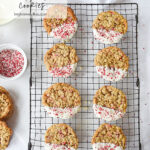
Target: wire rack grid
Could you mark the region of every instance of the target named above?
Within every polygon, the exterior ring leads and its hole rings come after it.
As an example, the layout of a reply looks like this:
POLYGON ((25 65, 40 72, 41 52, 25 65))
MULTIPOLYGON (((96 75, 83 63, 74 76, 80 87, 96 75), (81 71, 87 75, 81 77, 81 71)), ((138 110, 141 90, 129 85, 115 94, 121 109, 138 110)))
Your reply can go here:
MULTIPOLYGON (((43 62, 44 55, 48 49, 59 42, 49 37, 43 27, 43 17, 36 19, 32 18, 31 23, 31 66, 30 101, 30 129, 29 146, 29 150, 44 150, 44 136, 45 132, 50 125, 57 123, 65 123, 71 126, 75 130, 77 135, 79 139, 79 150, 92 150, 91 139, 95 130, 96 130, 103 121, 96 118, 93 112, 92 107, 92 100, 95 93, 101 86, 106 85, 112 85, 122 90, 127 96, 128 104, 127 113, 123 118, 110 123, 115 124, 121 127, 127 137, 127 141, 126 150, 140 150, 140 136, 139 113, 139 90, 138 67, 137 35, 138 11, 138 5, 133 3, 128 3, 124 4, 68 4, 74 11, 78 19, 79 26, 76 34, 71 41, 67 42, 67 44, 73 46, 77 51, 80 60, 75 74, 68 78, 54 78, 50 77, 43 62), (128 29, 127 33, 121 41, 117 44, 112 44, 122 49, 130 59, 130 66, 128 76, 121 81, 113 83, 105 81, 98 76, 95 69, 94 64, 94 58, 96 54, 99 50, 108 46, 100 43, 93 38, 92 28, 91 28, 93 20, 97 15, 98 13, 109 10, 114 10, 120 13, 127 19, 128 23, 128 29), (41 97, 44 91, 52 84, 58 82, 63 82, 71 84, 74 87, 79 90, 82 98, 82 105, 81 110, 76 116, 69 120, 65 120, 50 118, 46 112, 45 112, 41 103, 41 97)), ((45 13, 50 3, 46 3, 46 6, 44 10, 31 9, 31 13, 33 11, 45 13)))

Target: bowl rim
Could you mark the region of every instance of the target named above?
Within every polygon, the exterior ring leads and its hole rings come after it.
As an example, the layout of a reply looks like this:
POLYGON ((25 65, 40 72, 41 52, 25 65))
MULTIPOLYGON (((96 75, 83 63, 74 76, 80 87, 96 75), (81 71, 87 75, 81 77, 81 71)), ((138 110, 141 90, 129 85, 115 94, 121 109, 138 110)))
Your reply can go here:
POLYGON ((18 51, 23 55, 24 59, 24 65, 22 71, 17 75, 13 77, 6 77, 2 75, 0 75, 0 79, 7 80, 13 80, 17 79, 23 75, 27 67, 27 58, 25 52, 22 50, 24 49, 22 49, 18 46, 14 44, 10 43, 6 43, 4 44, 0 44, 0 52, 3 50, 8 49, 17 50, 18 51))

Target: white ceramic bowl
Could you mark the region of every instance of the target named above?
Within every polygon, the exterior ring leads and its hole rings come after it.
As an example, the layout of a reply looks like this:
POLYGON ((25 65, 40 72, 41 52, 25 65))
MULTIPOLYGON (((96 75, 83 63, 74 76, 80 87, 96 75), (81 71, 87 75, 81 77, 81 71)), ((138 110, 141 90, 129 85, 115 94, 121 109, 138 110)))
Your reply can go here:
POLYGON ((22 71, 20 72, 21 73, 13 77, 6 77, 2 75, 0 75, 0 79, 7 80, 13 80, 17 79, 22 76, 26 69, 27 65, 27 59, 26 55, 22 49, 16 45, 12 44, 11 44, 7 43, 9 44, 4 44, 0 45, 0 52, 3 50, 8 49, 17 50, 18 51, 23 55, 24 59, 24 65, 22 71))

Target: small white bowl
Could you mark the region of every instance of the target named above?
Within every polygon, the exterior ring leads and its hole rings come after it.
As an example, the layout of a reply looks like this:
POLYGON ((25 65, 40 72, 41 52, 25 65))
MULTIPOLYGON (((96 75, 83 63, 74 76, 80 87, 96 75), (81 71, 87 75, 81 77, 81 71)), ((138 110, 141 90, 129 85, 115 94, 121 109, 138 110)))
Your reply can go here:
POLYGON ((17 75, 13 77, 6 77, 0 74, 0 79, 7 80, 13 80, 17 79, 22 76, 25 71, 27 67, 27 59, 26 55, 22 49, 16 45, 12 44, 7 43, 9 44, 4 44, 0 45, 0 52, 3 50, 7 49, 16 50, 18 51, 23 55, 24 59, 24 65, 22 71, 17 75))

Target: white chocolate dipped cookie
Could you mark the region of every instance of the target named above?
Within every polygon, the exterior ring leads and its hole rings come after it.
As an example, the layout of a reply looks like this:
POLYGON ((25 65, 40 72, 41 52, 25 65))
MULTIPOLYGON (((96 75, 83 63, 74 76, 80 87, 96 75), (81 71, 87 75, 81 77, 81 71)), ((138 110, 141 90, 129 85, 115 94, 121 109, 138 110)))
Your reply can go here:
POLYGON ((127 21, 124 17, 117 12, 113 11, 108 11, 106 12, 101 12, 96 18, 93 22, 93 27, 92 25, 93 31, 93 32, 95 39, 99 40, 101 43, 108 44, 118 43, 121 39, 123 36, 127 31, 128 26, 127 21))
POLYGON ((44 22, 44 27, 46 31, 47 31, 50 36, 63 42, 70 40, 73 37, 77 30, 78 26, 77 19, 72 9, 69 7, 61 5, 55 5, 51 7, 48 10, 43 22, 44 22))
POLYGON ((92 144, 93 150, 125 150, 126 140, 126 138, 121 128, 115 125, 105 124, 107 123, 100 125, 100 127, 96 130, 92 139, 92 144))
POLYGON ((96 56, 94 60, 94 65, 95 63, 97 73, 99 74, 101 78, 106 79, 104 80, 115 82, 120 80, 127 76, 127 74, 129 66, 129 59, 120 48, 116 47, 109 47, 99 50, 99 51, 96 56))
POLYGON ((49 71, 50 75, 54 77, 68 77, 76 70, 78 59, 78 55, 77 57, 76 51, 73 47, 69 46, 68 46, 65 44, 55 44, 51 49, 47 51, 44 57, 44 62, 48 71, 49 71))
POLYGON ((114 121, 119 119, 123 117, 126 112, 127 104, 127 100, 125 94, 120 90, 112 86, 103 86, 97 91, 93 99, 93 109, 96 116, 97 117, 106 121, 114 121))
POLYGON ((81 102, 81 98, 79 94, 78 90, 77 90, 70 85, 65 83, 57 83, 55 84, 54 84, 45 91, 42 98, 42 102, 45 109, 48 113, 50 117, 65 119, 68 119, 72 117, 80 110, 81 102))
POLYGON ((53 125, 46 131, 45 136, 45 150, 76 150, 78 147, 78 139, 74 131, 69 125, 65 124, 55 124, 53 125))

